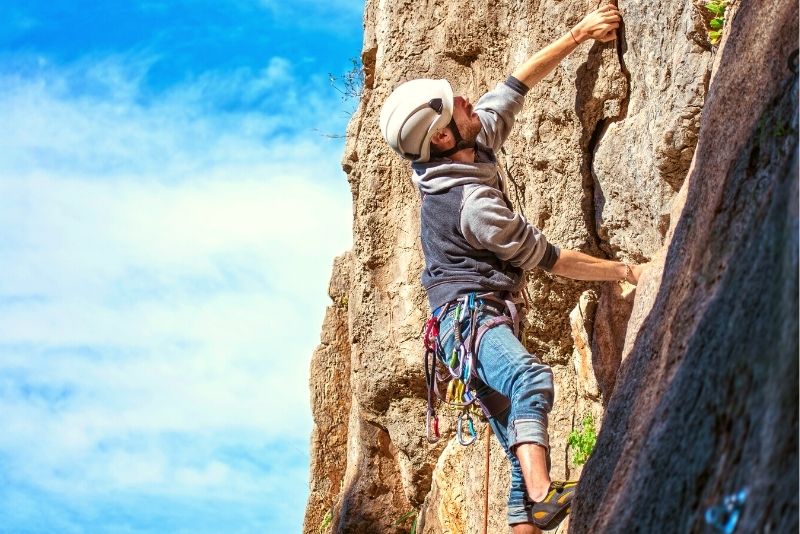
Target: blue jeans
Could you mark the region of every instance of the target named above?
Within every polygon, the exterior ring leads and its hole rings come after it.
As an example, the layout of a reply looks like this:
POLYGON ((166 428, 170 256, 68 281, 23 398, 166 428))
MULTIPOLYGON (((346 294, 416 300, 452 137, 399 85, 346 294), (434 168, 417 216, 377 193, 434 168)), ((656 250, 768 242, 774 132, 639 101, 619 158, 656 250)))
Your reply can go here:
MULTIPOLYGON (((508 502, 508 523, 512 524, 532 522, 529 508, 526 504, 526 490, 519 463, 513 452, 514 447, 523 443, 536 443, 549 449, 547 429, 548 414, 552 407, 554 395, 552 370, 537 357, 528 352, 506 324, 489 329, 481 340, 475 369, 477 377, 472 379, 479 399, 495 391, 506 397, 510 402, 510 406, 500 413, 494 414, 488 420, 496 437, 504 449, 511 464, 511 484, 508 502)), ((440 322, 440 342, 445 354, 450 354, 454 346, 453 321, 453 312, 451 309, 440 322)), ((478 314, 478 326, 498 314, 485 308, 478 314)), ((468 334, 469 320, 463 320, 461 333, 464 337, 468 334)))

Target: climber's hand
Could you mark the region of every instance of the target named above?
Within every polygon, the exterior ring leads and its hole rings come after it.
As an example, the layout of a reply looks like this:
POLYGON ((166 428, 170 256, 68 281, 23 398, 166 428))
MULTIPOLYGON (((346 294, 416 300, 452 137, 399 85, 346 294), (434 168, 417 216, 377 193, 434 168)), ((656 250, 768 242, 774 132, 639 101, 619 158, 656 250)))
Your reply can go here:
POLYGON ((572 30, 575 39, 581 43, 589 39, 593 39, 604 43, 616 39, 616 31, 620 24, 621 18, 617 7, 612 4, 606 4, 585 16, 572 30))
POLYGON ((642 273, 650 264, 634 265, 629 265, 630 269, 630 275, 627 277, 629 282, 635 285, 638 285, 638 282, 642 273))

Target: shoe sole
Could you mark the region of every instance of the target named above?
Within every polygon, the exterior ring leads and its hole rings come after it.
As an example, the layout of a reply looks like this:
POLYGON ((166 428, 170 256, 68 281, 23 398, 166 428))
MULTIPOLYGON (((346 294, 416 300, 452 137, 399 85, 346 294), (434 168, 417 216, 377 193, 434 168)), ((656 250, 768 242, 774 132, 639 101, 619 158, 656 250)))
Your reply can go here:
POLYGON ((556 528, 566 517, 570 513, 571 509, 571 504, 558 512, 546 523, 539 523, 534 520, 534 524, 541 530, 552 530, 556 528))

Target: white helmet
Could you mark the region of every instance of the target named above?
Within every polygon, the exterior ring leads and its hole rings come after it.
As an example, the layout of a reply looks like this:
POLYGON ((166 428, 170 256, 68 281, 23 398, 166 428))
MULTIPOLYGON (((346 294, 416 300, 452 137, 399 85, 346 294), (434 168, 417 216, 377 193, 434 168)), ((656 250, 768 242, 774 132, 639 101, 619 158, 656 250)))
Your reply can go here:
POLYGON ((383 104, 380 115, 380 128, 384 137, 393 150, 406 159, 416 162, 427 162, 430 158, 430 140, 435 132, 450 123, 453 111, 453 91, 449 81, 442 79, 416 79, 404 83, 397 87, 383 104))

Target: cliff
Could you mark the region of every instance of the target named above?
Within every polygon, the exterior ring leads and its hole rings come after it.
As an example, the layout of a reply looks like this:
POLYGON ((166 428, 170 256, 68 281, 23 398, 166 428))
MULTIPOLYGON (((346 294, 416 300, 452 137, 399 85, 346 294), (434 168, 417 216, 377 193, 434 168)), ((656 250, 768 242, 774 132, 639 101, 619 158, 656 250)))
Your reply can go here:
MULTIPOLYGON (((705 509, 742 488, 749 489, 740 531, 797 531, 798 262, 797 203, 797 3, 782 0, 730 6, 720 46, 709 44, 709 15, 700 2, 659 3, 620 1, 625 23, 615 44, 583 44, 531 92, 500 158, 516 207, 557 245, 611 258, 653 263, 638 288, 572 282, 541 272, 532 272, 527 286, 533 300, 525 343, 555 369, 557 402, 550 421, 553 473, 555 478, 581 478, 570 528, 572 532, 701 532, 705 509), (603 423, 595 452, 581 474, 566 438, 587 413, 603 423)), ((416 517, 418 533, 479 533, 483 516, 484 442, 465 449, 451 439, 453 417, 443 417, 445 439, 432 446, 424 438, 425 393, 419 333, 428 311, 418 277, 422 266, 418 221, 419 198, 410 181, 408 166, 384 145, 377 122, 381 104, 396 85, 413 77, 447 77, 458 92, 476 99, 527 57, 575 24, 595 2, 492 0, 414 3, 398 1, 366 2, 363 59, 366 78, 360 105, 348 127, 344 164, 354 199, 354 249, 335 262, 322 342, 312 358, 313 419, 311 488, 304 533, 408 533, 416 517)), ((488 532, 505 532, 507 464, 499 445, 491 440, 488 532)))

